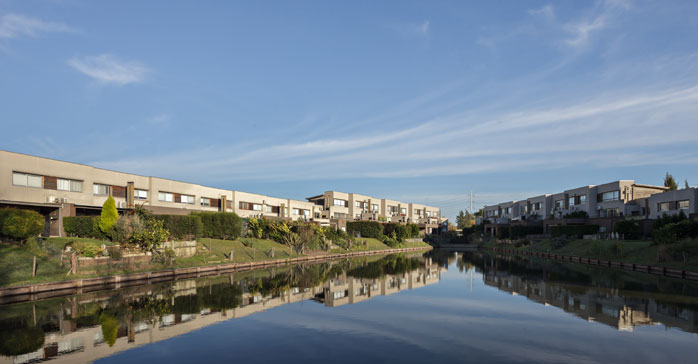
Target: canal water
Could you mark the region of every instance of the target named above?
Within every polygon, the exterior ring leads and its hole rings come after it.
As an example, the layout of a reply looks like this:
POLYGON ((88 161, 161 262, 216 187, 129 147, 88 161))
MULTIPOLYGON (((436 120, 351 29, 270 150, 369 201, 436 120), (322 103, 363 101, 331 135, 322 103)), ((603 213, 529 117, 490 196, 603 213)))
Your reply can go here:
POLYGON ((608 362, 624 363, 635 362, 682 363, 697 362, 698 342, 698 282, 534 258, 500 257, 477 252, 454 252, 434 250, 425 254, 364 257, 357 259, 226 274, 96 292, 0 306, 0 363, 59 362, 144 363, 238 362, 251 363, 284 362, 354 363, 359 361, 413 363, 438 362, 554 362, 575 363, 608 362))

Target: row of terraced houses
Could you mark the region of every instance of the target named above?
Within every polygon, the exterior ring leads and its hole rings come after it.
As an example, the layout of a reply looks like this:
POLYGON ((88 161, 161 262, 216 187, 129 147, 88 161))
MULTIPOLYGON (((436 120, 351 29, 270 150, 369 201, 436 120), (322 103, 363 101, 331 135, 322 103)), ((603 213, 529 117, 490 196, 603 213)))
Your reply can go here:
POLYGON ((344 229, 347 221, 360 220, 373 220, 381 222, 411 223, 418 224, 422 232, 428 234, 434 232, 444 220, 438 207, 334 191, 328 191, 304 201, 209 187, 167 179, 120 172, 74 163, 4 151, 0 151, 0 207, 15 207, 35 210, 46 216, 45 236, 63 236, 62 219, 67 216, 95 215, 100 213, 101 207, 109 195, 115 198, 118 210, 124 211, 141 206, 156 214, 187 214, 197 211, 211 211, 234 212, 243 218, 262 217, 291 220, 303 220, 321 225, 344 229))
POLYGON ((545 226, 580 222, 579 216, 587 215, 586 220, 601 227, 601 232, 609 231, 614 221, 627 218, 653 220, 665 214, 674 215, 682 212, 689 217, 698 215, 698 188, 690 188, 669 191, 666 187, 635 183, 633 180, 619 180, 609 183, 579 187, 552 194, 546 194, 517 201, 510 201, 484 207, 482 216, 479 221, 488 220, 489 224, 488 232, 495 233, 497 226, 513 224, 526 224, 541 223, 545 226))

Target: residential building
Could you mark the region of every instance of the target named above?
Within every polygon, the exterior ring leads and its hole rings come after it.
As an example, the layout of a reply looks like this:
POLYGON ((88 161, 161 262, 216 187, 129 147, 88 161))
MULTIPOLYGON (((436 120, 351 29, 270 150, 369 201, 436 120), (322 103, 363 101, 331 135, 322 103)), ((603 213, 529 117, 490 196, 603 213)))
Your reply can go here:
POLYGON ((141 206, 156 214, 187 214, 197 211, 211 211, 234 212, 243 218, 261 217, 309 221, 324 226, 330 226, 334 218, 334 227, 340 227, 339 220, 369 220, 411 222, 418 223, 429 234, 441 220, 439 208, 422 205, 414 205, 419 212, 414 215, 410 204, 351 193, 329 191, 304 201, 269 196, 239 191, 215 188, 173 180, 114 171, 81 164, 4 151, 0 151, 0 207, 20 207, 34 210, 45 216, 46 225, 43 234, 47 236, 60 236, 64 235, 62 221, 65 216, 97 215, 108 196, 112 195, 120 212, 141 206))
POLYGON ((698 188, 688 188, 679 190, 669 191, 652 195, 648 197, 649 218, 656 219, 665 215, 675 215, 682 212, 687 216, 694 216, 698 214, 698 188))

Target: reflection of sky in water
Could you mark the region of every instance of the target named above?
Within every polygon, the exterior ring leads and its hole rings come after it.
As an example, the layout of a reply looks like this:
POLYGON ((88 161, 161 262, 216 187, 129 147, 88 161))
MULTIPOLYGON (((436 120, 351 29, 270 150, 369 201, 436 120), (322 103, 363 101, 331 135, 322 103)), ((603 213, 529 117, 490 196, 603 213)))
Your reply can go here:
POLYGON ((698 335, 658 325, 634 327, 632 332, 621 331, 614 327, 585 320, 554 306, 546 306, 484 284, 481 273, 473 273, 471 292, 470 273, 462 273, 452 264, 438 284, 413 290, 405 290, 393 295, 376 297, 359 303, 332 308, 310 301, 289 304, 246 317, 223 322, 161 342, 132 349, 101 360, 105 362, 198 362, 213 361, 272 362, 326 361, 332 363, 368 360, 372 362, 432 362, 446 360, 460 362, 632 362, 669 362, 686 363, 694 360, 698 335))

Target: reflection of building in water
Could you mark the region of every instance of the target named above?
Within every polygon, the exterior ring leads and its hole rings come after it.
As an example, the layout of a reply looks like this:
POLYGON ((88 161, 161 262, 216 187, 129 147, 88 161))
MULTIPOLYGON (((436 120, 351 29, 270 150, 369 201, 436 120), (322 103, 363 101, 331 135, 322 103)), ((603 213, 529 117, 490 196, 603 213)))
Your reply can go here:
POLYGON ((528 299, 542 304, 555 306, 586 320, 599 322, 626 331, 632 331, 634 326, 663 324, 668 327, 676 327, 689 332, 698 332, 696 311, 674 304, 668 304, 660 303, 654 299, 642 297, 626 297, 618 295, 617 291, 613 289, 592 287, 546 281, 539 279, 516 276, 502 271, 491 270, 483 274, 483 279, 485 284, 515 295, 524 296, 528 299))
POLYGON ((357 303, 372 297, 379 295, 390 295, 406 289, 420 288, 430 284, 437 283, 440 279, 440 274, 444 269, 435 264, 429 264, 411 272, 394 275, 389 274, 377 279, 363 278, 356 278, 348 276, 344 273, 336 279, 330 280, 323 285, 321 293, 314 298, 328 306, 334 307, 346 304, 357 303))
MULTIPOLYGON (((43 347, 33 352, 13 357, 0 357, 0 363, 27 363, 51 359, 55 363, 73 363, 90 362, 131 348, 172 338, 222 321, 246 316, 286 304, 313 299, 322 302, 327 306, 337 306, 349 303, 357 303, 375 296, 392 294, 401 290, 417 288, 438 282, 442 269, 428 260, 413 271, 398 275, 386 275, 377 279, 355 278, 343 273, 312 288, 291 287, 274 294, 263 295, 257 292, 251 292, 245 288, 242 293, 241 302, 236 308, 223 310, 203 309, 195 313, 168 313, 159 318, 119 326, 113 347, 105 341, 101 324, 79 327, 76 319, 67 319, 62 316, 71 317, 80 304, 89 304, 94 302, 105 305, 111 296, 106 292, 101 298, 91 294, 83 298, 74 297, 70 299, 71 304, 61 305, 54 322, 50 323, 56 330, 45 334, 43 347)), ((172 282, 170 296, 173 304, 176 298, 197 296, 197 279, 172 282)), ((165 298, 162 294, 151 291, 149 287, 143 287, 129 298, 154 296, 158 298, 165 298)))

